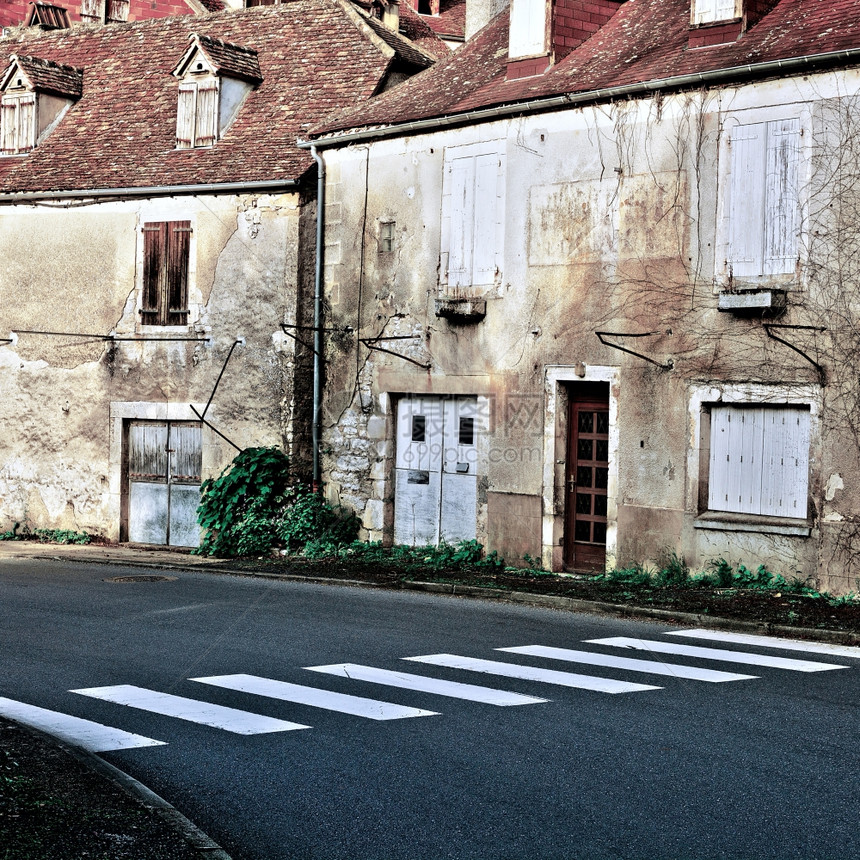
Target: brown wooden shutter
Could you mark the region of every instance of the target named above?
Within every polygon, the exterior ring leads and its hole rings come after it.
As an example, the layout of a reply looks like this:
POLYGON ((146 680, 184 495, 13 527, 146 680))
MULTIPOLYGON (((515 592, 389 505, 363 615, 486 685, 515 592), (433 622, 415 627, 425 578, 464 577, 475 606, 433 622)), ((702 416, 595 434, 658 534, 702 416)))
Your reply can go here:
POLYGON ((194 145, 200 147, 213 145, 217 139, 218 125, 218 86, 219 82, 217 78, 199 80, 197 87, 197 99, 195 117, 195 138, 194 145))
POLYGON ((144 246, 144 264, 141 314, 143 323, 150 325, 163 324, 162 301, 166 269, 167 249, 167 222, 145 224, 143 228, 144 246))
POLYGON ((167 314, 166 325, 186 325, 188 314, 188 271, 191 229, 190 221, 168 222, 167 289, 167 314))
POLYGON ((195 108, 197 89, 197 85, 194 81, 179 84, 176 139, 177 137, 177 148, 190 148, 195 145, 194 138, 195 108))
POLYGON ((108 23, 121 23, 128 21, 129 4, 129 0, 107 0, 106 7, 106 17, 108 23))

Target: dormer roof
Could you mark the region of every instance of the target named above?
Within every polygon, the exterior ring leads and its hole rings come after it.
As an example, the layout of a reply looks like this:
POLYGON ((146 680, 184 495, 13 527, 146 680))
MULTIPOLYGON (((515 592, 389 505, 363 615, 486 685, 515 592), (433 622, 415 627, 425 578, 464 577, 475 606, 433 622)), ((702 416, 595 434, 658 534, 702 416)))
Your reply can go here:
POLYGON ((63 7, 48 3, 40 2, 29 3, 25 26, 36 26, 46 29, 67 29, 71 26, 67 10, 63 7))
POLYGON ((30 56, 19 56, 14 54, 9 58, 10 62, 0 81, 0 91, 5 91, 18 80, 22 80, 26 89, 78 100, 82 94, 83 84, 83 73, 81 69, 30 56))
POLYGON ((201 64, 212 73, 235 78, 258 84, 262 79, 257 51, 197 33, 192 33, 189 38, 190 43, 182 58, 172 72, 173 75, 180 78, 193 71, 196 65, 201 64))

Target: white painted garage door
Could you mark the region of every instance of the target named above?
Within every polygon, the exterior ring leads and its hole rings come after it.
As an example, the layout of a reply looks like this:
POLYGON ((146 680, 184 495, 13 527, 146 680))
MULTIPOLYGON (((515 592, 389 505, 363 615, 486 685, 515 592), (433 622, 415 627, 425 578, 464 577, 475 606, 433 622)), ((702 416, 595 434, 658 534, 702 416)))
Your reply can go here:
POLYGON ((200 534, 196 513, 199 504, 202 464, 202 436, 200 423, 178 422, 133 421, 129 428, 129 496, 128 533, 129 541, 152 544, 194 547, 199 545, 200 534))
POLYGON ((477 440, 480 430, 477 397, 450 397, 407 396, 398 401, 394 535, 395 543, 417 546, 476 539, 477 478, 477 440))

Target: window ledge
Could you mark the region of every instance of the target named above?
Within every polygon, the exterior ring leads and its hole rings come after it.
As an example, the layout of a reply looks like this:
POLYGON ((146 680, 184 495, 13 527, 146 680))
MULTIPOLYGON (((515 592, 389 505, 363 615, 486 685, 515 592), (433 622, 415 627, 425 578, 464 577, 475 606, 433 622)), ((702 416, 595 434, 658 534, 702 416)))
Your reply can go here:
POLYGON ((766 533, 805 537, 810 536, 811 528, 807 521, 790 518, 770 517, 751 514, 742 514, 725 512, 707 511, 697 517, 693 524, 695 529, 703 529, 724 531, 766 533))

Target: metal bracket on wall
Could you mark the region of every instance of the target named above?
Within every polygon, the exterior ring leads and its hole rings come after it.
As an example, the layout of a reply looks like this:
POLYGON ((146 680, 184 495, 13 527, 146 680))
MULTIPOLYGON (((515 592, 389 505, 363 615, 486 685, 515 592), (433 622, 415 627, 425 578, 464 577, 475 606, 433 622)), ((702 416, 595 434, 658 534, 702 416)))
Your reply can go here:
POLYGON ((827 331, 826 327, 822 327, 807 325, 799 325, 768 323, 764 323, 763 327, 768 337, 787 346, 801 356, 817 370, 819 378, 819 382, 822 387, 826 384, 826 372, 823 366, 810 357, 809 355, 800 348, 781 337, 773 333, 772 329, 807 331, 822 333, 827 331))
POLYGON ((421 335, 406 335, 402 336, 380 336, 372 338, 365 338, 359 339, 359 342, 369 349, 388 354, 414 364, 426 370, 430 370, 432 365, 428 363, 423 363, 410 357, 376 345, 381 341, 404 340, 421 340, 421 335))
POLYGON ((625 337, 640 338, 656 336, 666 334, 671 334, 671 329, 664 332, 628 333, 601 331, 594 332, 602 344, 642 359, 664 370, 670 370, 674 368, 674 362, 671 358, 665 363, 661 363, 645 355, 615 343, 608 342, 604 337, 625 337))
POLYGON ((189 407, 199 420, 225 441, 238 451, 243 450, 225 435, 214 427, 205 417, 211 404, 227 366, 237 345, 245 344, 243 340, 237 339, 232 344, 202 414, 197 411, 193 405, 189 404, 189 407))

